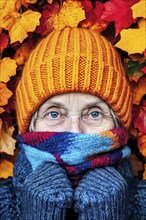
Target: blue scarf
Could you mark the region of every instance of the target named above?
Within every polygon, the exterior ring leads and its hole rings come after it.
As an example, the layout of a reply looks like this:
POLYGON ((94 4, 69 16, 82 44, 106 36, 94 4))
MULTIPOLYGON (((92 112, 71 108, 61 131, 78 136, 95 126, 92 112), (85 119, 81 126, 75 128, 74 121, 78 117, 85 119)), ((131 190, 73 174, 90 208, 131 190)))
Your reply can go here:
POLYGON ((86 171, 94 168, 112 165, 116 165, 124 159, 129 157, 130 153, 130 149, 126 145, 128 138, 127 131, 123 128, 117 128, 112 130, 99 133, 100 134, 79 134, 67 132, 28 132, 17 136, 20 148, 23 148, 28 159, 34 171, 39 166, 44 162, 50 162, 58 164, 63 167, 66 171, 69 177, 72 182, 73 186, 77 185, 79 181, 83 175, 86 171))

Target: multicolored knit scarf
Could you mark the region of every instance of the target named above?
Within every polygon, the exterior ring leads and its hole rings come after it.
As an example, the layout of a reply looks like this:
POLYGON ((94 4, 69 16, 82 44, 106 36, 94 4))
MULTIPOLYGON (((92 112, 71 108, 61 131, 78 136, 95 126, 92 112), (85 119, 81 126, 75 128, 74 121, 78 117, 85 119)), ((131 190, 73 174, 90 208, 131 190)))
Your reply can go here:
POLYGON ((77 185, 82 176, 87 170, 99 167, 118 164, 122 159, 129 157, 130 153, 130 149, 126 144, 128 139, 128 135, 126 130, 122 128, 117 128, 112 130, 103 132, 98 134, 79 134, 67 132, 60 133, 56 132, 30 132, 22 134, 17 136, 19 143, 20 148, 24 149, 26 156, 30 162, 33 169, 34 170, 41 164, 46 161, 56 163, 61 165, 66 171, 68 175, 71 180, 73 185, 77 185))

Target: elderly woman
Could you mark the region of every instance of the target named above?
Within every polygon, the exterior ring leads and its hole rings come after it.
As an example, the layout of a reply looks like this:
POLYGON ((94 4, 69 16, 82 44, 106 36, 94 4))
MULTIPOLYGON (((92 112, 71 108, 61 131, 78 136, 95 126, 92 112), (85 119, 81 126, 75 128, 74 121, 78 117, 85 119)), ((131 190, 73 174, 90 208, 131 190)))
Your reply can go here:
POLYGON ((31 54, 24 68, 23 73, 16 91, 16 108, 19 131, 18 140, 21 151, 20 152, 15 163, 14 176, 8 179, 1 184, 0 196, 0 214, 2 220, 16 219, 29 220, 61 220, 68 219, 91 220, 95 219, 104 220, 116 220, 137 219, 142 220, 146 219, 146 185, 145 181, 135 180, 132 171, 131 167, 127 159, 131 153, 127 144, 128 136, 127 130, 130 124, 131 118, 132 95, 119 57, 112 45, 103 37, 93 31, 80 28, 74 28, 66 27, 61 30, 54 31, 40 42, 31 54))

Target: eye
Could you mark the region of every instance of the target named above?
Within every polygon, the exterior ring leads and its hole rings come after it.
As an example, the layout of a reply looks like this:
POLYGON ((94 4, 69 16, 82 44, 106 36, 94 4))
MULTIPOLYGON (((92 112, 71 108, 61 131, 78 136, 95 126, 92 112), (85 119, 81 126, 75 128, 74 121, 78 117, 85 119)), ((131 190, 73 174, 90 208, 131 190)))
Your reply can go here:
POLYGON ((91 116, 91 117, 96 119, 97 118, 101 117, 101 113, 97 111, 94 111, 90 113, 89 116, 91 116))
POLYGON ((83 119, 84 121, 88 121, 89 122, 90 120, 90 124, 92 122, 96 122, 96 121, 101 119, 103 117, 101 109, 97 107, 92 107, 92 108, 85 110, 85 112, 83 114, 83 119))
POLYGON ((52 111, 50 112, 46 115, 52 119, 57 119, 61 117, 61 115, 56 111, 52 111))

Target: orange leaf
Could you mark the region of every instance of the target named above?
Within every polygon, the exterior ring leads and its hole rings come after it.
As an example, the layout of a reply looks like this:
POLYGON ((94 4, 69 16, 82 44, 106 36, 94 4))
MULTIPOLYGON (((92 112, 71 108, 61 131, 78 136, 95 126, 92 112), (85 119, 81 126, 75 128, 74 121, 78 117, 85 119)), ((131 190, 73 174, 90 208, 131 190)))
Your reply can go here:
POLYGON ((146 135, 146 100, 142 100, 139 106, 135 105, 134 107, 133 105, 133 113, 134 123, 134 127, 138 129, 139 131, 145 133, 146 135))
POLYGON ((4 126, 3 124, 0 134, 0 153, 6 153, 12 155, 14 155, 14 152, 16 140, 15 141, 12 137, 14 131, 14 127, 12 126, 8 128, 7 124, 4 126))
POLYGON ((34 46, 33 45, 30 41, 27 41, 23 43, 19 49, 18 48, 13 58, 16 62, 18 66, 19 65, 24 65, 24 64, 27 60, 31 51, 32 50, 34 46))
POLYGON ((17 66, 15 60, 12 59, 8 57, 5 58, 4 57, 1 61, 0 59, 0 69, 1 71, 0 76, 0 80, 1 82, 5 82, 5 83, 9 81, 11 76, 17 75, 16 74, 16 68, 17 66))
POLYGON ((13 176, 13 167, 14 167, 13 163, 10 162, 4 159, 3 158, 0 162, 0 170, 1 170, 0 174, 0 178, 7 178, 11 176, 13 176))
POLYGON ((39 26, 39 20, 41 16, 42 15, 38 12, 35 12, 31 10, 28 10, 23 13, 24 14, 20 14, 17 12, 13 12, 13 11, 8 14, 8 15, 3 18, 3 22, 0 26, 7 30, 8 30, 10 37, 11 43, 13 43, 17 41, 20 41, 22 44, 22 41, 29 35, 26 33, 31 32, 33 32, 35 29, 38 24, 39 26))
POLYGON ((28 7, 29 4, 34 4, 38 1, 36 0, 21 0, 23 6, 24 5, 27 9, 28 7))
POLYGON ((8 46, 9 36, 7 34, 3 33, 1 33, 0 36, 0 52, 1 52, 8 46))
POLYGON ((12 95, 13 94, 7 87, 5 83, 0 82, 0 106, 4 106, 4 105, 8 104, 8 100, 12 95))
POLYGON ((134 85, 132 89, 133 97, 133 104, 139 105, 140 102, 142 98, 146 93, 146 77, 144 74, 138 81, 138 83, 134 85))

